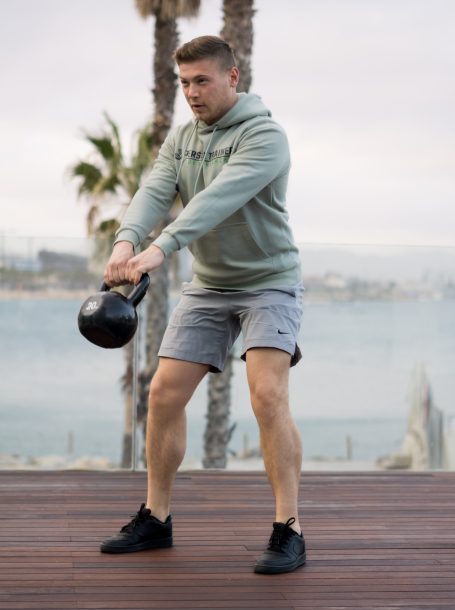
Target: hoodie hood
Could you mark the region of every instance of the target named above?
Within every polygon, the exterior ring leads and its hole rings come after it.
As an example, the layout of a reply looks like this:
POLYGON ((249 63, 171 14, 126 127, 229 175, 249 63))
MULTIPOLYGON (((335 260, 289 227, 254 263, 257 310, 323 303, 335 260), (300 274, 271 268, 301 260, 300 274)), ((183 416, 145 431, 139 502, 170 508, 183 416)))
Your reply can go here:
MULTIPOLYGON (((184 127, 184 129, 190 128, 184 144, 183 150, 187 150, 190 143, 194 136, 202 142, 204 149, 202 158, 197 175, 193 183, 194 187, 192 194, 193 197, 198 190, 199 179, 203 174, 204 164, 208 155, 212 143, 219 139, 218 134, 226 133, 226 130, 236 127, 251 119, 255 119, 262 121, 271 117, 271 112, 263 103, 260 97, 255 94, 239 93, 236 103, 216 122, 209 125, 203 121, 195 118, 184 127)), ((177 172, 176 187, 178 189, 178 184, 181 171, 185 162, 189 158, 183 158, 180 162, 177 172)))
POLYGON ((264 104, 259 96, 254 94, 239 93, 237 101, 232 108, 215 123, 208 125, 203 121, 195 119, 194 121, 200 134, 207 134, 216 130, 225 129, 233 126, 255 117, 261 116, 268 117, 272 116, 270 111, 264 104))

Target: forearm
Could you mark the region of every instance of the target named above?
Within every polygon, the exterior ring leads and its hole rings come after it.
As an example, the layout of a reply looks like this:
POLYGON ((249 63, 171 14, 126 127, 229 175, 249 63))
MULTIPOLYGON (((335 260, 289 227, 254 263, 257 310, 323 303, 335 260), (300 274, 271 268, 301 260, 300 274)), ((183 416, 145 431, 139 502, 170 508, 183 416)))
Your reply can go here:
POLYGON ((172 199, 167 192, 160 193, 158 189, 151 186, 144 185, 137 192, 133 198, 122 220, 121 225, 116 234, 115 244, 121 241, 128 241, 136 248, 140 245, 153 229, 167 213, 170 208, 172 203, 172 199))

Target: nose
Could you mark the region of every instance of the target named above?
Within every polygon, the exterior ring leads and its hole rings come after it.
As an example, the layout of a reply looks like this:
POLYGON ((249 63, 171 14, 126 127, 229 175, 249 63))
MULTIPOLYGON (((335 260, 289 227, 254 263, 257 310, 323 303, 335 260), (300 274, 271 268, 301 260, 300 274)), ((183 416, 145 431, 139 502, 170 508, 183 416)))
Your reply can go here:
POLYGON ((188 91, 188 98, 193 99, 197 98, 199 95, 198 89, 196 85, 191 83, 189 86, 188 91))

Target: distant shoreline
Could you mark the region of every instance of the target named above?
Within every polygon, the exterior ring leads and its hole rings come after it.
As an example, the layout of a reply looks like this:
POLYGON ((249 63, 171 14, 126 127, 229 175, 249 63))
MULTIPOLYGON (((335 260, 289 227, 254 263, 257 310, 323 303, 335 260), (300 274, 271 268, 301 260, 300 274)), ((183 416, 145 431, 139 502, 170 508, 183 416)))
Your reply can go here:
MULTIPOLYGON (((74 469, 83 470, 124 470, 117 464, 102 456, 83 456, 76 458, 63 455, 49 455, 38 457, 32 457, 4 454, 0 454, 0 470, 70 470, 74 469)), ((302 471, 365 471, 382 470, 375 461, 338 459, 328 457, 317 459, 304 459, 302 463, 302 471)), ((243 471, 264 471, 265 469, 262 458, 245 459, 229 457, 226 466, 226 470, 243 471)), ((179 468, 180 473, 190 470, 204 470, 201 459, 186 457, 179 468)), ((145 471, 144 466, 138 466, 138 471, 145 471)))
MULTIPOLYGON (((78 300, 83 301, 89 296, 98 290, 93 286, 92 288, 73 290, 57 288, 56 289, 24 290, 0 290, 0 301, 27 300, 78 300)), ((426 295, 419 295, 411 297, 391 298, 362 298, 325 296, 307 293, 304 298, 304 303, 308 305, 317 305, 331 303, 352 303, 356 302, 371 303, 393 303, 426 302, 430 303, 446 301, 454 301, 450 298, 437 298, 426 295)), ((180 291, 176 291, 175 296, 178 297, 180 291)))
POLYGON ((84 290, 76 290, 54 289, 30 291, 28 290, 12 290, 4 291, 0 290, 0 301, 23 300, 44 300, 48 299, 65 300, 84 300, 94 291, 93 287, 92 289, 89 288, 84 290))
MULTIPOLYGON (((27 300, 85 300, 89 295, 94 293, 98 289, 94 288, 83 290, 70 290, 60 289, 38 290, 34 291, 28 290, 12 290, 4 291, 0 290, 0 301, 27 300)), ((328 302, 323 299, 319 299, 312 301, 311 298, 307 298, 306 301, 318 304, 328 302)), ((175 297, 179 297, 179 291, 176 291, 175 297)))

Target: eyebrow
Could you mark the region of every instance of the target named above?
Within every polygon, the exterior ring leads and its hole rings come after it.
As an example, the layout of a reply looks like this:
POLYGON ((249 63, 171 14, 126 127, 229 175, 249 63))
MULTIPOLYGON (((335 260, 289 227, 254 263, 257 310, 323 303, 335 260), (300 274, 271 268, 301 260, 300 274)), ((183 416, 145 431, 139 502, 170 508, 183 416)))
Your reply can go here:
POLYGON ((182 81, 186 81, 195 80, 201 78, 210 78, 210 76, 209 75, 201 74, 197 74, 199 75, 195 75, 192 79, 181 76, 179 76, 179 79, 182 81))

